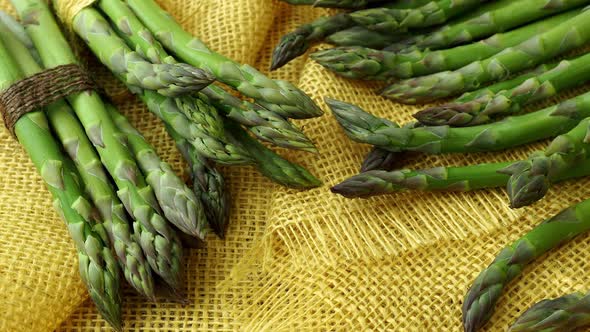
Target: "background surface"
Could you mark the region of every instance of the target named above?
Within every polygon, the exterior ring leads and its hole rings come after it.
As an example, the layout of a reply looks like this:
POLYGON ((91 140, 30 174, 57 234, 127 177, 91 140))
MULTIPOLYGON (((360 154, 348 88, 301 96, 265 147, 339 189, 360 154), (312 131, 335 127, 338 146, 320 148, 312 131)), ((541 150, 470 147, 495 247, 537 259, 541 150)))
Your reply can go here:
MULTIPOLYGON (((185 307, 174 304, 148 304, 129 290, 125 291, 124 320, 128 331, 280 331, 299 330, 370 331, 461 331, 461 305, 464 293, 479 271, 489 264, 499 250, 541 221, 571 204, 590 197, 589 180, 571 181, 555 187, 544 201, 524 210, 510 211, 503 189, 464 193, 404 193, 366 200, 347 200, 329 193, 329 187, 354 174, 368 148, 347 140, 330 113, 321 118, 299 122, 319 145, 320 155, 286 151, 283 155, 308 167, 326 183, 324 187, 306 192, 287 190, 271 183, 248 167, 224 169, 233 196, 232 221, 225 242, 210 236, 207 249, 187 252, 186 292, 193 304, 185 307)), ((50 197, 28 158, 2 125, 0 132, 0 302, 0 331, 100 331, 106 326, 94 309, 78 276, 75 250, 65 228, 51 206, 50 197)), ((288 5, 274 0, 159 0, 189 31, 202 38, 212 49, 267 72, 271 50, 282 34, 329 11, 288 5)), ((527 268, 522 276, 508 287, 485 331, 503 331, 526 308, 541 299, 590 288, 590 236, 583 236, 527 268)), ((321 98, 328 96, 357 104, 378 115, 405 123, 415 109, 381 99, 372 92, 379 86, 340 79, 303 57, 269 76, 293 81, 309 94, 328 112, 321 98)), ((93 58, 87 57, 90 67, 121 108, 168 162, 182 173, 185 165, 157 119, 123 89, 93 58)), ((407 167, 426 167, 517 159, 542 146, 546 142, 504 153, 430 157, 420 156, 407 160, 407 167)), ((7 0, 0 0, 0 8, 13 12, 7 0)))

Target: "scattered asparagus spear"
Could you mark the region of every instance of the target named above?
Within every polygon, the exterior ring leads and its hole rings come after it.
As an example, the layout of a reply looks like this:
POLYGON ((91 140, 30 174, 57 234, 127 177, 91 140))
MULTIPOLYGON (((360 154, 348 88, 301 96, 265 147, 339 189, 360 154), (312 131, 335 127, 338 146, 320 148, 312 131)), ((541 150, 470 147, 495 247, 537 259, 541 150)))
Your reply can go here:
POLYGON ((350 17, 358 24, 366 27, 372 30, 387 33, 398 31, 407 28, 419 28, 428 27, 443 23, 454 17, 456 17, 481 4, 484 0, 463 0, 459 2, 452 0, 441 0, 439 1, 432 1, 422 7, 406 9, 392 9, 383 7, 358 11, 350 13, 350 17))
POLYGON ((504 33, 497 34, 485 40, 479 42, 444 50, 434 51, 426 50, 422 51, 417 49, 408 53, 398 53, 377 50, 360 47, 342 47, 324 50, 314 53, 311 57, 323 66, 346 78, 370 80, 386 80, 394 78, 408 78, 436 73, 441 71, 458 69, 476 61, 485 59, 498 53, 509 47, 517 45, 538 34, 546 31, 572 18, 581 11, 575 10, 527 25, 523 27, 504 33))
MULTIPOLYGON (((363 198, 409 190, 436 191, 469 191, 486 188, 493 188, 505 186, 509 181, 509 176, 501 171, 510 166, 510 162, 482 164, 460 167, 440 167, 423 170, 403 170, 391 171, 375 170, 362 173, 352 177, 333 187, 332 192, 351 198, 363 198)), ((590 158, 578 160, 578 164, 557 173, 550 180, 555 183, 568 179, 577 178, 590 175, 590 158)))
POLYGON ((504 149, 559 135, 576 126, 581 120, 590 115, 590 93, 586 93, 557 105, 535 112, 517 116, 509 117, 500 122, 477 126, 456 128, 447 126, 408 128, 401 128, 396 124, 385 119, 378 118, 364 111, 357 106, 334 100, 326 100, 340 124, 351 139, 361 143, 371 144, 392 152, 405 151, 418 151, 435 154, 444 153, 457 153, 495 151, 504 149))
POLYGON ((570 294, 554 299, 548 300, 544 300, 534 305, 522 314, 510 328, 509 332, 534 332, 539 331, 552 332, 556 331, 565 332, 572 331, 590 324, 590 295, 579 292, 570 294))
POLYGON ((230 210, 230 198, 229 193, 225 187, 225 181, 221 173, 216 170, 210 162, 201 156, 192 145, 172 128, 170 126, 166 126, 168 132, 175 142, 179 150, 190 165, 191 176, 194 184, 193 189, 205 207, 205 211, 209 224, 213 230, 220 238, 224 238, 226 229, 229 222, 230 210))
POLYGON ((586 118, 570 131, 555 138, 545 151, 532 154, 527 160, 513 164, 504 171, 511 176, 507 184, 507 188, 512 208, 518 208, 529 205, 543 198, 549 189, 551 180, 558 174, 569 171, 575 167, 590 154, 590 143, 589 138, 590 118, 586 118))
POLYGON ((519 26, 553 15, 557 13, 588 4, 590 2, 583 0, 549 1, 544 0, 521 0, 517 1, 499 1, 493 2, 486 6, 482 6, 483 10, 478 13, 448 24, 430 33, 413 36, 397 45, 392 45, 391 50, 400 50, 411 45, 421 50, 428 49, 433 50, 446 48, 479 40, 499 32, 508 31, 519 26))
POLYGON ((378 170, 391 171, 396 167, 399 162, 398 158, 400 153, 391 152, 380 148, 374 147, 365 157, 361 166, 361 172, 365 172, 373 170, 378 170))
POLYGON ((116 110, 110 103, 107 107, 111 116, 119 129, 125 137, 132 152, 135 156, 141 170, 146 175, 146 181, 153 189, 166 218, 180 230, 185 233, 205 241, 207 223, 202 204, 191 190, 178 177, 169 165, 161 160, 154 149, 133 126, 129 123, 127 119, 116 110))
POLYGON ((334 33, 326 37, 326 42, 332 44, 339 46, 359 46, 377 49, 383 48, 408 36, 405 32, 389 34, 384 34, 366 29, 367 28, 357 26, 334 33))
POLYGON ((125 0, 139 18, 165 47, 181 60, 198 68, 206 69, 214 74, 218 80, 231 86, 269 110, 288 118, 307 118, 320 116, 322 113, 318 106, 304 93, 289 82, 269 79, 254 68, 248 65, 241 65, 212 51, 202 42, 188 33, 167 13, 163 10, 152 0, 125 0))
MULTIPOLYGON (((62 154, 60 147, 51 134, 47 120, 44 114, 38 111, 24 115, 16 124, 15 131, 18 140, 32 160, 54 199, 54 207, 63 219, 78 250, 79 269, 82 281, 86 286, 92 299, 103 318, 117 331, 122 331, 119 268, 111 251, 105 229, 101 223, 95 223, 93 215, 95 208, 86 199, 79 185, 78 175, 70 160, 62 154)), ((0 39, 0 92, 4 90, 23 77, 18 68, 18 64, 13 61, 6 46, 0 39)))
MULTIPOLYGON (((507 91, 514 89, 528 80, 543 75, 557 67, 557 63, 545 64, 539 66, 533 70, 520 75, 505 81, 500 81, 496 83, 477 90, 465 93, 449 104, 454 105, 468 104, 477 100, 490 99, 500 92, 507 91)), ((460 126, 472 117, 464 112, 458 112, 451 108, 447 108, 444 104, 439 107, 432 107, 418 112, 413 116, 425 125, 436 126, 446 125, 453 126, 460 126)))
MULTIPOLYGON (((70 107, 65 101, 59 101, 48 106, 46 113, 52 128, 61 142, 69 156, 73 160, 86 188, 95 206, 97 207, 126 279, 139 293, 153 300, 155 296, 151 269, 144 256, 139 245, 132 238, 128 220, 122 204, 116 196, 100 160, 87 136, 70 107)), ((33 45, 27 34, 17 37, 12 34, 4 24, 0 22, 0 37, 24 76, 31 76, 43 70, 19 39, 24 38, 29 40, 28 45, 33 45)), ((19 24, 15 20, 12 24, 19 24)))
MULTIPOLYGON (((154 207, 158 207, 152 188, 147 185, 130 152, 116 135, 117 129, 98 94, 93 92, 72 95, 68 99, 102 161, 119 189, 117 193, 131 217, 138 220, 133 226, 135 239, 139 242, 152 269, 164 279, 176 291, 181 285, 182 250, 180 242, 166 221, 154 207)), ((77 63, 76 59, 55 21, 46 3, 41 0, 21 0, 12 2, 25 24, 26 29, 38 50, 46 68, 50 68, 60 65, 77 63)))
POLYGON ((516 46, 507 49, 487 59, 475 62, 455 71, 448 71, 398 82, 383 91, 383 96, 405 103, 423 103, 453 95, 461 92, 473 90, 486 83, 491 81, 505 78, 516 72, 532 67, 575 48, 583 45, 590 40, 590 10, 584 10, 577 16, 516 46))
POLYGON ((466 295, 463 305, 463 321, 465 332, 473 332, 485 324, 493 314, 494 306, 508 283, 519 275, 526 266, 542 255, 561 244, 570 240, 576 236, 590 230, 590 200, 587 200, 563 211, 554 217, 543 222, 531 231, 515 242, 503 249, 496 258, 476 279, 466 295))
MULTIPOLYGON (((257 105, 238 99, 221 88, 213 85, 202 90, 204 96, 200 95, 200 99, 211 104, 231 118, 248 127, 252 133, 261 139, 282 147, 298 149, 311 152, 316 152, 314 145, 297 127, 284 118, 257 105)), ((162 46, 122 0, 103 0, 98 3, 100 8, 113 23, 113 28, 131 47, 154 63, 176 63, 175 59, 169 56, 162 46)), ((218 124, 222 127, 220 119, 200 119, 199 123, 210 124, 218 124)), ((216 132, 223 129, 217 128, 216 132)))
MULTIPOLYGON (((271 66, 271 70, 275 70, 283 66, 295 58, 305 53, 310 47, 313 44, 321 41, 330 35, 355 26, 354 21, 349 17, 347 13, 341 13, 331 16, 323 16, 312 22, 302 25, 292 32, 282 37, 273 52, 271 66)), ((383 6, 388 8, 405 9, 418 7, 430 2, 432 0, 418 0, 414 1, 406 0, 404 1, 397 1, 384 3, 383 6)))

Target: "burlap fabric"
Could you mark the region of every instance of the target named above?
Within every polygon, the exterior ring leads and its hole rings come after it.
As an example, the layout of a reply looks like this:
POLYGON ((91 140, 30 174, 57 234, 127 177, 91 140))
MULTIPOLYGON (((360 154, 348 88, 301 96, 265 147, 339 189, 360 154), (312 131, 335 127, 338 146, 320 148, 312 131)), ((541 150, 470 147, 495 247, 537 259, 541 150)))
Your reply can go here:
MULTIPOLYGON (((502 189, 467 193, 405 193, 365 200, 347 200, 329 193, 328 187, 355 173, 368 148, 349 141, 329 114, 323 117, 300 123, 320 147, 320 156, 287 151, 284 155, 307 166, 327 183, 324 187, 306 192, 287 190, 270 183, 249 167, 224 168, 233 197, 232 220, 225 242, 211 237, 206 250, 192 250, 188 253, 186 291, 193 304, 184 307, 174 304, 149 304, 129 290, 125 291, 124 318, 128 331, 460 331, 461 303, 466 290, 479 271, 489 263, 499 250, 543 219, 572 204, 590 196, 589 180, 572 181, 555 187, 544 201, 519 212, 508 209, 502 189)), ((52 207, 50 197, 26 155, 5 129, 0 130, 0 311, 0 331, 100 331, 106 326, 94 309, 78 276, 74 246, 52 207)), ((328 11, 290 6, 275 0, 161 0, 161 4, 189 30, 203 38, 212 48, 243 63, 252 63, 266 72, 272 47, 283 33, 328 11)), ((503 331, 523 310, 540 299, 578 290, 590 290, 590 236, 583 236, 525 270, 524 276, 510 285, 486 331, 503 331)), ((356 103, 380 116, 407 122, 413 109, 380 99, 371 91, 378 86, 339 79, 312 62, 302 58, 270 76, 294 81, 325 108, 321 98, 328 96, 356 103)), ((184 164, 159 122, 136 100, 128 101, 121 86, 98 65, 94 69, 110 95, 121 96, 120 108, 157 148, 161 155, 181 173, 184 164)), ((544 143, 504 153, 431 157, 421 156, 408 161, 411 167, 455 165, 520 158, 544 143)), ((0 8, 9 9, 8 0, 0 0, 0 8)))

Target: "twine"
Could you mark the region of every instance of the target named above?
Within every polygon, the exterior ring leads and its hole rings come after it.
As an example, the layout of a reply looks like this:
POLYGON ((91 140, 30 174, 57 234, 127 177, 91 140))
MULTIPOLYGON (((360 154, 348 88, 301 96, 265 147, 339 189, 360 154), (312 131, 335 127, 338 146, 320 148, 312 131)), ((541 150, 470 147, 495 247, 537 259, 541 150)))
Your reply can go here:
POLYGON ((74 19, 79 12, 85 8, 93 5, 97 0, 53 0, 53 5, 58 16, 69 28, 72 24, 74 19))

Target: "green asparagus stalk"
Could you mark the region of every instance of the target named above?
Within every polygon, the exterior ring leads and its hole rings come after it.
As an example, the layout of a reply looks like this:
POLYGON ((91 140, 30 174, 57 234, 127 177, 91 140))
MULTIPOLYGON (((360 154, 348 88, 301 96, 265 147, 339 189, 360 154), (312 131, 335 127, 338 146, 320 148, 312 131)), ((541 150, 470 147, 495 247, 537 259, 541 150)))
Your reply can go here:
MULTIPOLYGON (((464 93, 450 104, 467 104, 474 101, 487 98, 492 99, 497 93, 514 89, 528 80, 544 74, 557 67, 558 63, 542 64, 533 70, 524 73, 509 80, 501 81, 474 91, 464 93)), ((425 125, 438 126, 444 125, 455 126, 459 126, 470 118, 470 116, 449 108, 437 108, 433 107, 413 114, 415 118, 425 125)))
POLYGON ((590 230, 590 200, 587 200, 563 211, 554 217, 543 222, 521 238, 502 250, 492 263, 477 277, 466 295, 463 305, 463 322, 465 332, 473 332, 485 324, 493 314, 494 307, 507 284, 521 274, 525 267, 539 257, 561 244, 570 240, 576 236, 590 230))
POLYGON ((420 28, 434 26, 445 22, 464 13, 469 10, 477 7, 487 0, 463 0, 459 2, 452 0, 442 0, 438 1, 432 1, 419 8, 405 9, 378 8, 362 10, 350 13, 350 17, 358 24, 368 28, 371 30, 387 33, 398 31, 407 28, 420 28))
POLYGON ((562 61, 557 67, 541 75, 529 79, 513 89, 502 91, 494 95, 488 95, 463 103, 451 103, 433 107, 420 112, 415 116, 422 122, 431 123, 437 120, 447 118, 453 119, 452 126, 469 126, 492 122, 495 117, 508 115, 522 111, 523 107, 531 103, 550 98, 565 90, 576 87, 590 80, 590 54, 586 54, 575 59, 562 61), (436 120, 431 122, 431 118, 436 120))
MULTIPOLYGON (((298 149, 313 152, 317 151, 312 142, 294 125, 284 118, 257 105, 238 99, 221 88, 213 85, 202 90, 203 95, 207 97, 206 101, 210 103, 229 117, 248 127, 252 133, 260 139, 282 147, 298 149)), ((101 0, 98 4, 100 8, 113 23, 113 28, 133 48, 153 63, 176 63, 175 59, 167 54, 163 47, 123 1, 119 0, 101 0)), ((218 127, 222 127, 221 123, 222 119, 207 119, 205 123, 219 123, 218 127)))
POLYGON ((326 42, 332 44, 339 46, 359 46, 377 49, 383 48, 404 38, 408 35, 404 32, 388 34, 383 34, 378 32, 372 31, 360 26, 357 26, 334 33, 326 37, 326 42))
POLYGON ((38 53, 27 33, 24 27, 11 15, 1 10, 0 11, 0 21, 5 26, 3 27, 7 29, 28 49, 29 53, 34 59, 38 63, 42 62, 38 53))
POLYGON ((511 207, 518 208, 529 205, 543 198, 548 191, 551 184, 551 180, 558 174, 569 171, 576 166, 590 154, 590 136, 588 135, 590 126, 590 118, 586 118, 570 131, 555 138, 549 146, 542 152, 533 153, 527 160, 516 163, 507 168, 505 172, 511 175, 507 185, 507 189, 511 203, 511 207))
MULTIPOLYGON (((118 130, 97 93, 89 92, 71 95, 68 99, 103 163, 119 190, 117 194, 132 218, 138 221, 133 224, 135 240, 139 242, 152 269, 159 275, 174 289, 179 289, 181 281, 182 249, 179 240, 166 221, 154 207, 158 206, 152 189, 145 181, 131 153, 116 134, 118 130)), ((50 68, 60 65, 78 63, 76 59, 55 21, 46 3, 41 0, 21 0, 12 2, 25 25, 26 30, 37 48, 46 68, 50 68)))
POLYGON ((181 60, 198 68, 206 69, 214 74, 219 81, 229 85, 236 89, 246 96, 253 98, 260 105, 282 116, 289 118, 306 118, 320 116, 322 113, 318 106, 304 93, 289 82, 269 79, 254 68, 248 65, 242 65, 212 51, 202 42, 188 33, 167 13, 163 10, 152 0, 125 0, 139 18, 165 47, 181 60))
POLYGON ((216 170, 210 162, 201 156, 192 145, 172 128, 167 125, 166 129, 175 142, 179 150, 188 162, 190 167, 191 176, 193 181, 193 189, 205 207, 205 211, 209 224, 213 230, 220 238, 224 238, 230 215, 230 197, 229 192, 225 187, 225 181, 221 173, 216 170))
POLYGON ((395 152, 391 152, 377 147, 374 147, 365 157, 362 163, 360 171, 365 172, 376 170, 392 171, 399 163, 399 158, 400 154, 395 152))
POLYGON ((575 10, 559 15, 504 33, 497 34, 485 40, 479 42, 444 50, 434 51, 426 50, 422 51, 417 49, 408 53, 398 53, 376 50, 360 47, 343 47, 326 50, 314 53, 311 57, 323 66, 346 78, 370 80, 388 80, 394 78, 408 78, 436 73, 441 71, 458 69, 476 61, 485 59, 498 53, 509 47, 517 45, 538 34, 546 31, 576 16, 581 11, 575 10))
MULTIPOLYGON (((271 66, 271 70, 275 70, 285 65, 290 61, 303 54, 314 44, 321 41, 330 35, 335 33, 355 26, 354 21, 349 17, 347 13, 342 13, 331 16, 323 16, 312 22, 302 25, 292 32, 282 37, 273 52, 271 66)), ((408 0, 404 1, 397 1, 384 3, 383 6, 389 8, 403 9, 414 8, 421 6, 432 0, 418 0, 414 1, 408 0)))
MULTIPOLYGON (((510 166, 511 162, 497 163, 481 164, 462 167, 440 167, 422 170, 400 170, 394 171, 374 170, 365 172, 352 177, 333 187, 331 191, 349 198, 364 198, 379 195, 394 193, 407 190, 436 191, 469 191, 486 188, 504 187, 509 181, 509 176, 501 171, 510 166)), ((590 158, 578 160, 577 164, 568 169, 561 170, 551 178, 551 182, 555 183, 565 180, 590 175, 590 158)))
POLYGON ((500 122, 477 126, 456 128, 447 126, 408 128, 401 128, 396 124, 385 119, 378 118, 364 111, 357 106, 338 101, 327 99, 326 101, 345 132, 352 140, 362 143, 371 144, 392 152, 405 151, 417 151, 435 154, 444 153, 455 153, 480 152, 501 150, 555 136, 566 132, 577 125, 581 120, 590 115, 590 93, 586 93, 557 105, 535 112, 517 116, 509 117, 500 122))
MULTIPOLYGON (((153 282, 151 270, 138 244, 133 240, 125 211, 121 203, 115 194, 108 177, 95 150, 68 104, 64 101, 59 101, 47 107, 47 114, 50 124, 69 156, 75 163, 78 172, 94 204, 98 208, 105 228, 107 232, 127 281, 141 294, 151 299, 155 298, 153 282)), ((43 70, 21 42, 23 38, 28 39, 28 45, 33 45, 27 34, 19 36, 13 35, 6 25, 0 22, 0 37, 24 76, 32 76, 43 70)), ((12 28, 16 29, 20 24, 14 20, 12 28)))
POLYGON ((474 41, 487 37, 499 32, 508 31, 516 27, 536 21, 560 12, 588 4, 588 1, 582 0, 550 1, 544 0, 521 0, 517 1, 503 1, 495 2, 487 6, 490 10, 481 13, 466 20, 460 20, 456 22, 452 22, 445 26, 431 33, 410 38, 399 46, 403 47, 409 44, 421 49, 441 49, 474 41))
POLYGON ((316 178, 303 167, 288 161, 272 151, 251 137, 238 125, 232 121, 226 121, 226 126, 233 136, 236 142, 240 142, 243 146, 255 159, 257 169, 265 176, 277 183, 290 188, 301 189, 307 189, 317 187, 321 185, 321 181, 316 178))
POLYGON ((145 139, 128 121, 125 117, 116 110, 110 103, 107 107, 112 117, 118 128, 124 135, 132 152, 133 152, 141 170, 145 174, 147 183, 153 188, 156 196, 166 218, 180 230, 185 233, 200 239, 204 241, 206 234, 206 218, 202 204, 191 190, 177 176, 169 165, 161 160, 154 149, 145 139))
MULTIPOLYGON (((63 155, 58 144, 51 133, 47 119, 42 112, 33 112, 25 115, 16 123, 15 133, 20 143, 32 160, 54 199, 54 207, 63 219, 78 250, 79 269, 82 280, 102 316, 118 331, 122 330, 119 268, 113 255, 109 248, 109 243, 103 223, 94 223, 93 213, 94 207, 86 199, 79 185, 78 175, 75 169, 71 166, 72 162, 63 155)), ((0 39, 0 92, 4 90, 23 77, 6 46, 0 39)))
POLYGON ((475 62, 455 71, 449 71, 402 81, 391 86, 383 91, 383 96, 405 103, 423 103, 453 95, 461 92, 473 90, 486 83, 491 81, 504 79, 514 73, 534 66, 582 45, 590 41, 590 10, 584 10, 580 14, 544 33, 539 34, 516 46, 507 49, 487 59, 475 62))
POLYGON ((537 331, 554 332, 560 331, 563 332, 572 331, 590 324, 590 295, 579 292, 570 294, 554 299, 548 300, 544 300, 534 305, 522 314, 510 328, 509 332, 533 332, 537 331))
POLYGON ((281 0, 293 5, 312 5, 318 7, 346 8, 363 8, 369 5, 382 2, 387 0, 281 0))

